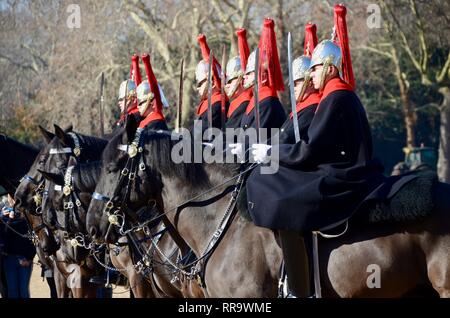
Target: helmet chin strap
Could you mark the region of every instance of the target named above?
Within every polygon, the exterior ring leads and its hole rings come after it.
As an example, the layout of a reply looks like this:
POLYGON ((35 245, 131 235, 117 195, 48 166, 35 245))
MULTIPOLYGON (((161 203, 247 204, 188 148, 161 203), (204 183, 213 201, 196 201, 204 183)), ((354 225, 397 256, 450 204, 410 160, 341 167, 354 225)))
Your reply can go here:
POLYGON ((305 93, 306 93, 306 89, 308 88, 311 78, 310 76, 310 72, 306 72, 304 80, 302 84, 301 90, 299 95, 299 99, 298 97, 297 102, 299 102, 303 101, 305 93))
POLYGON ((325 84, 325 80, 327 76, 328 71, 331 64, 330 65, 330 60, 328 57, 324 62, 321 75, 320 83, 319 88, 319 92, 323 92, 325 84))

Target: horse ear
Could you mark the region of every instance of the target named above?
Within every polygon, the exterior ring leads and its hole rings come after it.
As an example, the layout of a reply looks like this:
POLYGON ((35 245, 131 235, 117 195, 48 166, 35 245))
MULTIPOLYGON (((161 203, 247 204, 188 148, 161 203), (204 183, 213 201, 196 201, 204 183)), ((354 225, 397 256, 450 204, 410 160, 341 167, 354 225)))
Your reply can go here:
POLYGON ((62 142, 62 144, 67 146, 70 145, 70 139, 67 135, 65 131, 57 125, 55 124, 54 123, 55 133, 56 137, 62 142))
POLYGON ((134 115, 129 115, 127 119, 126 126, 126 136, 127 140, 124 140, 124 143, 127 144, 133 141, 135 136, 136 131, 138 127, 138 124, 134 115))
POLYGON ((56 136, 54 134, 49 131, 48 131, 40 125, 38 126, 47 144, 51 142, 50 141, 56 136))
POLYGON ((64 185, 64 179, 61 175, 48 172, 38 169, 38 170, 44 177, 46 179, 58 185, 64 185))
POLYGON ((75 157, 71 156, 70 157, 68 163, 67 167, 68 165, 68 167, 71 166, 75 166, 77 165, 77 161, 75 157))
POLYGON ((66 128, 65 127, 64 132, 69 133, 67 132, 72 132, 73 130, 73 125, 71 124, 66 128))

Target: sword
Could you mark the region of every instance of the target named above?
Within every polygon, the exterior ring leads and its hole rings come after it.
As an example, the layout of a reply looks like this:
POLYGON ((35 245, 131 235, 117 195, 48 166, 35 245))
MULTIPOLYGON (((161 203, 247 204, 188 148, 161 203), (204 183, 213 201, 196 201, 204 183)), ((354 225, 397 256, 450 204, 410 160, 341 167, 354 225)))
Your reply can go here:
POLYGON ((221 78, 221 124, 222 130, 225 130, 226 112, 226 106, 225 85, 225 74, 226 52, 226 48, 224 44, 222 51, 221 78))
POLYGON ((101 136, 104 136, 104 89, 105 81, 104 72, 101 72, 100 89, 100 130, 101 136))
POLYGON ((177 117, 175 125, 175 132, 179 133, 180 127, 181 129, 182 119, 182 104, 183 92, 184 72, 184 58, 182 58, 181 63, 181 67, 179 81, 179 93, 178 98, 177 113, 177 117))
POLYGON ((300 134, 298 121, 296 111, 296 103, 294 89, 293 73, 292 64, 292 39, 290 31, 288 34, 288 63, 289 81, 290 97, 292 114, 293 118, 294 130, 296 144, 300 141, 300 134))
POLYGON ((255 68, 254 75, 255 73, 254 82, 254 110, 255 120, 257 132, 257 143, 261 142, 260 133, 260 120, 259 103, 259 99, 258 95, 259 91, 258 83, 259 61, 259 48, 256 48, 255 55, 255 68))
MULTIPOLYGON (((213 57, 213 53, 211 49, 209 59, 207 85, 208 95, 207 100, 208 104, 208 128, 212 129, 212 107, 211 103, 212 93, 212 77, 213 57)), ((213 133, 210 130, 211 134, 213 133)))

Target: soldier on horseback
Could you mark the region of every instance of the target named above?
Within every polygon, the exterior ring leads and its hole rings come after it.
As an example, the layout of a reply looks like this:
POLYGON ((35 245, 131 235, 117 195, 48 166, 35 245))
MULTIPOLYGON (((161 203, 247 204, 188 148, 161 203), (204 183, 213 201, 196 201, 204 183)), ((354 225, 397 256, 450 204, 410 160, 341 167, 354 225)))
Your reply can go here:
POLYGON ((250 127, 257 128, 267 128, 270 132, 270 128, 280 128, 286 119, 286 114, 276 92, 284 90, 284 84, 279 60, 274 27, 275 27, 273 19, 265 18, 259 44, 259 65, 256 65, 255 50, 249 56, 244 77, 244 88, 248 89, 254 86, 255 80, 255 67, 258 67, 258 83, 259 89, 258 96, 260 119, 259 124, 256 120, 254 111, 255 103, 255 97, 253 96, 248 105, 242 117, 241 123, 241 127, 245 129, 250 127))
POLYGON ((203 59, 197 64, 195 75, 196 76, 197 88, 200 98, 200 102, 196 110, 197 119, 202 121, 202 132, 208 128, 209 128, 208 115, 208 98, 208 84, 211 86, 211 97, 210 95, 211 107, 212 127, 218 128, 222 128, 222 109, 221 100, 222 98, 220 89, 221 87, 221 79, 220 77, 221 67, 215 57, 213 57, 211 70, 212 74, 212 82, 208 83, 210 53, 210 49, 206 41, 206 37, 203 33, 198 36, 198 42, 200 46, 203 59))
POLYGON ((150 62, 150 56, 145 53, 142 57, 146 72, 147 80, 140 83, 136 90, 138 104, 137 108, 142 118, 139 124, 138 130, 145 128, 159 130, 159 129, 168 130, 168 128, 162 110, 165 102, 167 106, 167 102, 154 74, 150 62))
POLYGON ((139 56, 135 54, 132 57, 132 61, 130 69, 130 79, 125 80, 120 84, 118 100, 118 105, 121 113, 120 118, 116 125, 120 127, 125 124, 127 116, 132 115, 139 119, 139 112, 137 106, 136 91, 136 87, 140 84, 142 80, 139 67, 139 56))
POLYGON ((252 155, 255 161, 263 162, 271 155, 279 154, 279 171, 275 174, 260 174, 260 166, 254 170, 248 180, 247 187, 249 211, 256 225, 278 230, 285 263, 290 293, 298 297, 307 297, 312 294, 310 287, 309 260, 304 238, 308 233, 336 225, 349 218, 368 195, 384 181, 383 168, 378 162, 372 159, 372 140, 370 128, 364 108, 354 91, 354 80, 352 71, 345 18, 346 8, 342 5, 335 5, 335 25, 338 44, 334 39, 321 42, 313 51, 310 67, 312 82, 322 95, 307 133, 309 140, 302 140, 295 144, 283 144, 271 146, 256 143, 253 147, 252 155))
MULTIPOLYGON (((308 136, 307 132, 316 110, 318 104, 320 100, 320 96, 317 89, 315 89, 310 80, 310 73, 309 69, 311 62, 311 54, 317 44, 316 25, 311 23, 307 23, 305 29, 304 55, 297 58, 292 62, 294 88, 296 103, 296 111, 300 138, 308 142, 308 136)), ((282 126, 279 139, 279 143, 283 144, 296 144, 293 120, 294 117, 292 111, 289 117, 282 126)))
POLYGON ((236 35, 238 36, 238 41, 239 55, 232 58, 228 61, 226 69, 226 81, 225 90, 228 97, 231 101, 227 114, 226 128, 239 128, 241 124, 241 119, 252 96, 252 88, 243 89, 243 78, 249 54, 250 54, 246 36, 246 30, 242 28, 236 31, 236 35))

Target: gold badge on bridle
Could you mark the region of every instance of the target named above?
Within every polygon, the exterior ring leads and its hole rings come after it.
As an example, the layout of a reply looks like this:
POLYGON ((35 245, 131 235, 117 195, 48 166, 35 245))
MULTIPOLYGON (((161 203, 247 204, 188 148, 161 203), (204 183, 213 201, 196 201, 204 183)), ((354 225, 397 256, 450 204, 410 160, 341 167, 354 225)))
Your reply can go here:
POLYGON ((36 206, 40 206, 42 202, 42 198, 41 197, 39 194, 37 194, 33 196, 34 201, 36 205, 36 206))
POLYGON ((71 191, 71 187, 67 185, 63 187, 63 194, 66 196, 70 195, 71 191))
POLYGON ((73 151, 75 156, 77 157, 80 156, 81 152, 81 149, 79 147, 75 147, 73 151))
POLYGON ((138 147, 133 143, 129 145, 128 150, 128 154, 130 158, 131 158, 137 155, 138 151, 138 147))

